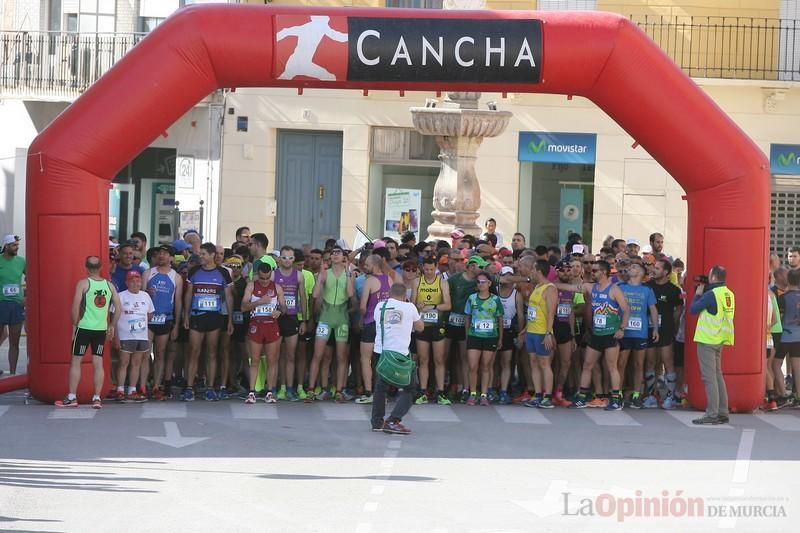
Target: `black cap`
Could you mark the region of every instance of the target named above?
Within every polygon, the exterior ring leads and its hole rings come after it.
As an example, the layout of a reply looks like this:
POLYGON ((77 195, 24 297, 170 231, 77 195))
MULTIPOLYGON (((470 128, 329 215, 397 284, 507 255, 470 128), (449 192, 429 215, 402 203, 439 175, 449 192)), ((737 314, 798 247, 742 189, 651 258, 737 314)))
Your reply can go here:
POLYGON ((401 239, 401 243, 406 243, 412 240, 416 240, 416 236, 414 232, 408 231, 402 235, 401 239))

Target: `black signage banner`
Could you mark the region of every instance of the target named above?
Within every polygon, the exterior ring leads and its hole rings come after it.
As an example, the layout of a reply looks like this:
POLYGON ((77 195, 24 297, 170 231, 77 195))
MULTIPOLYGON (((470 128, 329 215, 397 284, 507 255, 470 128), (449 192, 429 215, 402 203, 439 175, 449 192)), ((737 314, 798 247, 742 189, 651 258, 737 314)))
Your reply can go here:
POLYGON ((542 41, 542 25, 540 20, 491 20, 383 18, 348 17, 348 81, 398 81, 508 83, 539 83, 541 79, 542 41))

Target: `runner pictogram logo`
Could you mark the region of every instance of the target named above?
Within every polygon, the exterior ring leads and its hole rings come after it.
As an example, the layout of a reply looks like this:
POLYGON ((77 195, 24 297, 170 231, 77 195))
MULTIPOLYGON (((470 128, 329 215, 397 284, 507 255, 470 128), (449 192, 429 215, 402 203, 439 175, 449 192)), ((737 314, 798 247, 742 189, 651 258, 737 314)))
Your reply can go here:
POLYGON ((302 80, 343 81, 347 79, 348 33, 346 17, 340 17, 297 15, 280 15, 275 17, 276 27, 276 78, 280 80, 302 80))

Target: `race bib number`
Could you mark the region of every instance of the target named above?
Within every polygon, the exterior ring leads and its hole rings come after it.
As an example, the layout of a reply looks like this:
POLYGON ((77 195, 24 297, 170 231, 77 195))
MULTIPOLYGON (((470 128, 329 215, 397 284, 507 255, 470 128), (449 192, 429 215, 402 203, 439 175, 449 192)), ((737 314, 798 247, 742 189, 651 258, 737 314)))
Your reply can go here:
POLYGON ((232 317, 233 323, 239 325, 244 323, 244 313, 241 311, 234 311, 232 317))
POLYGON ((537 309, 534 307, 528 307, 527 310, 526 315, 526 319, 529 321, 535 321, 537 318, 537 309))
POLYGON ((150 322, 151 325, 165 325, 166 321, 166 314, 154 314, 151 319, 150 322))
POLYGON ((145 331, 146 327, 146 321, 141 318, 132 318, 128 320, 128 324, 130 333, 140 333, 145 331))
POLYGON ((292 311, 296 310, 296 296, 285 295, 285 300, 288 311, 292 311))
POLYGON ((276 305, 273 301, 272 303, 258 306, 254 309, 254 316, 259 317, 271 317, 276 308, 276 305))
POLYGON ((199 297, 197 308, 202 311, 217 312, 220 310, 219 297, 215 295, 208 296, 203 296, 199 297))
POLYGON ((659 314, 658 317, 658 327, 661 328, 662 322, 662 315, 659 314))
POLYGON ((327 338, 329 337, 330 333, 330 328, 327 324, 321 323, 320 322, 317 326, 316 331, 316 337, 327 338))
POLYGON ((432 310, 421 313, 421 317, 423 322, 430 323, 438 323, 439 317, 438 310, 432 310))
POLYGON ((473 322, 473 327, 475 331, 480 332, 490 332, 494 331, 495 325, 495 320, 477 320, 473 322))
POLYGON ((20 293, 20 286, 15 284, 3 285, 3 297, 17 297, 20 293))
POLYGON ((634 330, 638 331, 642 329, 643 323, 642 319, 636 318, 630 318, 626 329, 630 330, 634 330))
POLYGON ((562 318, 568 318, 570 315, 573 307, 569 304, 559 304, 557 308, 557 317, 562 318))
POLYGON ((455 314, 451 314, 449 318, 449 324, 453 326, 459 327, 463 327, 465 324, 465 315, 455 314))
POLYGON ((504 329, 508 329, 510 328, 512 323, 512 319, 510 318, 505 318, 504 317, 503 322, 504 329))
POLYGON ((605 328, 606 326, 606 321, 607 317, 604 315, 596 315, 593 319, 593 323, 595 328, 605 328))

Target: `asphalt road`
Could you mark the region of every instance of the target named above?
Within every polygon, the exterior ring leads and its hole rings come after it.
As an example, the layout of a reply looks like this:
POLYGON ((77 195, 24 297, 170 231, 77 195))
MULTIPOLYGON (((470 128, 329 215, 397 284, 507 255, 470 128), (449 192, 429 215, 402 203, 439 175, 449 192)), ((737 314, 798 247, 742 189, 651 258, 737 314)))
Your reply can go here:
POLYGON ((26 406, 22 391, 0 396, 0 530, 50 532, 248 531, 335 532, 503 533, 541 531, 792 531, 799 515, 800 410, 758 415, 733 415, 731 426, 692 427, 694 412, 649 410, 613 412, 557 409, 545 411, 515 406, 471 407, 414 406, 406 421, 415 433, 403 437, 370 432, 367 406, 328 403, 247 406, 237 401, 180 403, 106 404, 104 409, 59 409, 34 402, 26 406))

